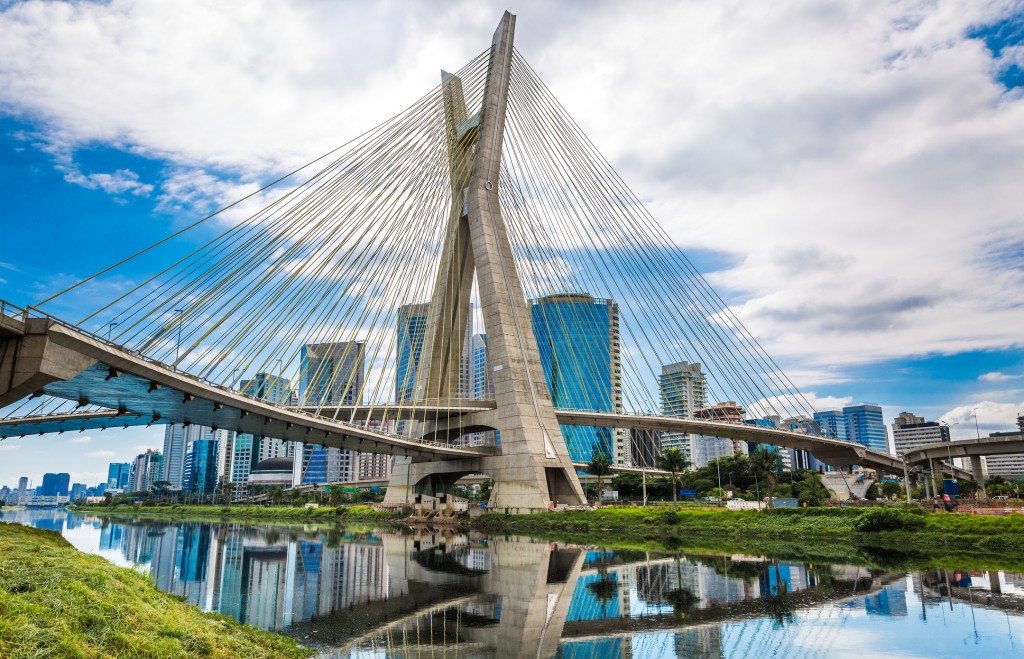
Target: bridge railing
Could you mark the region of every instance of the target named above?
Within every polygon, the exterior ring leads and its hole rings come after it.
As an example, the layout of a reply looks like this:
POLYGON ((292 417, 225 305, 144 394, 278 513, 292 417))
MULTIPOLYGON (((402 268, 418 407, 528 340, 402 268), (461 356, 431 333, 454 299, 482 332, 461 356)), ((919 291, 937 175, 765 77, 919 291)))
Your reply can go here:
MULTIPOLYGON (((33 307, 20 307, 4 300, 0 299, 0 313, 12 317, 21 317, 25 323, 31 318, 39 318, 89 338, 109 348, 129 355, 168 370, 202 385, 236 396, 243 396, 250 399, 308 417, 312 420, 324 421, 324 417, 283 404, 267 400, 177 368, 177 367, 149 357, 138 350, 127 347, 33 307)), ((369 429, 389 437, 417 443, 424 446, 462 448, 458 446, 409 436, 394 435, 383 430, 368 428, 334 418, 333 422, 365 430, 369 429)), ((491 444, 465 448, 494 448, 491 444)))

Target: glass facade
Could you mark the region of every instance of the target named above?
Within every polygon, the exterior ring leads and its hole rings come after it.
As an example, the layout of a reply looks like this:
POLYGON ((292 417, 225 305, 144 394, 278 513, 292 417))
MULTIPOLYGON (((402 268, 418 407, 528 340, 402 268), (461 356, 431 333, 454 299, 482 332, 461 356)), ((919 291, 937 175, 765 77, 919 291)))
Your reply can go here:
POLYGON ((413 304, 400 307, 398 314, 397 341, 397 357, 395 391, 395 401, 400 402, 413 400, 415 390, 416 380, 427 324, 427 304, 413 304))
POLYGON ((843 413, 847 427, 848 439, 872 449, 885 453, 889 453, 886 426, 883 420, 881 407, 873 404, 862 404, 843 408, 843 413))
POLYGON ((816 411, 813 416, 815 421, 818 423, 824 436, 841 440, 849 440, 847 429, 846 419, 843 412, 836 410, 816 411))
POLYGON ((123 489, 127 487, 130 473, 130 463, 109 463, 108 472, 107 489, 123 489))
MULTIPOLYGON (((614 302, 580 294, 550 295, 531 303, 532 327, 537 340, 541 362, 554 406, 558 408, 603 412, 614 412, 621 409, 621 377, 619 363, 618 308, 614 302)), ((561 426, 571 459, 575 462, 590 462, 595 454, 602 453, 612 460, 616 460, 613 429, 570 426, 561 426)))
POLYGON ((211 494, 216 491, 218 480, 218 441, 210 439, 193 441, 189 452, 186 456, 182 491, 191 494, 211 494))

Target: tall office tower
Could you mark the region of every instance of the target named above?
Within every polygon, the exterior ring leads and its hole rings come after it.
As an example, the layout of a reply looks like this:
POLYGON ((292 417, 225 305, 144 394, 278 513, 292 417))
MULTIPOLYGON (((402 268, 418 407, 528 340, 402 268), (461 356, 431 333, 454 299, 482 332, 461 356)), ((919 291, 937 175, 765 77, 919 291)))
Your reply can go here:
POLYGON ((397 356, 395 390, 395 402, 406 402, 414 399, 417 374, 427 325, 428 304, 420 303, 401 306, 398 311, 397 340, 397 356))
POLYGON ((820 426, 823 436, 840 440, 848 441, 849 439, 845 415, 842 411, 835 410, 814 411, 813 418, 820 426))
POLYGON ((222 443, 227 443, 234 432, 221 429, 214 431, 211 427, 192 425, 186 427, 168 425, 165 431, 163 454, 162 480, 169 482, 172 489, 183 489, 185 473, 185 457, 191 449, 193 443, 197 441, 214 441, 222 443))
POLYGON ((218 454, 221 443, 214 439, 199 439, 192 442, 189 450, 184 460, 182 491, 189 494, 207 495, 215 492, 218 484, 218 454))
MULTIPOLYGON (((343 342, 311 344, 302 347, 298 396, 302 406, 329 407, 361 403, 365 380, 365 346, 362 341, 343 342)), ((293 486, 305 483, 331 483, 355 480, 356 452, 334 448, 296 443, 294 451, 293 472, 293 486)))
MULTIPOLYGON (((693 418, 696 410, 707 407, 706 378, 701 369, 701 364, 684 361, 662 366, 662 372, 659 378, 660 397, 663 415, 680 418, 693 418)), ((694 458, 694 446, 698 436, 684 433, 661 433, 661 449, 676 448, 682 451, 692 464, 694 458)))
POLYGON ((124 490, 127 486, 131 467, 130 463, 110 463, 108 469, 107 489, 119 489, 124 490))
MULTIPOLYGON (((291 457, 291 443, 276 438, 260 437, 245 433, 234 436, 231 447, 230 482, 243 487, 248 481, 249 475, 255 465, 266 459, 281 457, 291 457)), ((241 380, 240 391, 245 394, 277 404, 285 404, 289 402, 291 394, 290 381, 278 375, 258 372, 251 380, 241 380)))
POLYGON ((639 468, 655 468, 662 450, 661 433, 652 430, 632 429, 630 433, 630 465, 639 468))
MULTIPOLYGON (((814 436, 828 436, 817 418, 811 418, 804 416, 787 418, 778 422, 778 428, 792 432, 814 436)), ((818 460, 809 452, 805 450, 787 449, 789 464, 787 469, 808 470, 816 470, 827 466, 818 460)))
POLYGON ((43 477, 41 494, 44 496, 69 496, 70 480, 70 475, 67 473, 46 473, 43 477))
POLYGON ((927 445, 951 441, 949 426, 941 425, 937 422, 926 422, 924 418, 905 411, 899 414, 894 420, 893 427, 893 433, 895 452, 898 456, 903 455, 915 449, 927 445))
POLYGON ((28 491, 29 479, 23 476, 19 478, 19 483, 17 493, 18 501, 19 503, 23 500, 28 497, 28 491))
POLYGON ((883 420, 881 407, 874 404, 864 403, 859 405, 844 407, 843 412, 845 418, 849 440, 864 445, 871 449, 884 453, 889 453, 886 428, 883 420))
MULTIPOLYGON (((612 300, 594 298, 589 294, 554 294, 531 302, 531 320, 539 351, 539 355, 554 407, 559 408, 604 412, 622 412, 622 396, 618 305, 612 300)), ((602 453, 617 465, 626 463, 626 441, 610 429, 562 425, 561 429, 573 462, 590 462, 596 453, 602 453)))
POLYGON ((69 496, 69 500, 72 502, 85 498, 87 489, 88 489, 87 485, 82 483, 77 483, 72 485, 69 496))
MULTIPOLYGON (((469 334, 471 329, 467 328, 467 335, 462 355, 462 364, 460 372, 460 398, 477 400, 493 398, 493 387, 487 366, 487 343, 485 334, 469 334)), ((472 433, 459 439, 463 445, 472 446, 493 445, 497 434, 491 431, 472 433)))
POLYGON ((129 480, 127 490, 131 492, 150 490, 153 484, 161 479, 162 469, 162 454, 149 448, 144 454, 139 454, 131 464, 129 480))

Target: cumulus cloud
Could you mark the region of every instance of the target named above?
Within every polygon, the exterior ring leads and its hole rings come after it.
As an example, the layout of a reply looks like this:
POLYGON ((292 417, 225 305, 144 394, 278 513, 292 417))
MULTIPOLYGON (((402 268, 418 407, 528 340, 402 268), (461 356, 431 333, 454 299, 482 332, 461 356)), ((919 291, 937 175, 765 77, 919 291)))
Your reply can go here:
POLYGON ((79 436, 68 440, 68 444, 87 444, 91 442, 92 438, 90 436, 86 436, 79 436))
POLYGON ((1017 429, 1017 417, 1024 414, 1024 401, 1016 403, 1003 403, 985 400, 977 403, 955 407, 941 415, 938 420, 947 423, 951 426, 951 433, 954 439, 965 439, 975 437, 980 433, 983 437, 991 432, 1012 431, 1017 429))
MULTIPOLYGON (((810 372, 841 372, 843 366, 898 357, 1024 346, 1019 329, 1024 298, 1024 252, 1017 189, 1024 174, 1024 98, 998 83, 997 74, 1024 58, 1015 46, 993 56, 971 30, 1005 19, 1020 8, 1016 2, 940 2, 912 0, 823 4, 809 0, 774 5, 770 13, 739 0, 713 3, 589 3, 585 6, 525 1, 518 9, 517 47, 682 248, 722 252, 724 265, 709 277, 771 353, 810 372)), ((207 209, 258 188, 257 184, 354 136, 404 108, 438 82, 438 67, 457 67, 484 49, 502 8, 498 2, 389 4, 247 2, 244 8, 199 2, 114 0, 106 3, 19 2, 0 13, 0 106, 41 125, 42 140, 58 155, 96 142, 169 163, 164 180, 144 183, 130 171, 70 175, 73 182, 118 194, 156 194, 163 209, 207 209)))
POLYGON ((92 457, 101 457, 105 458, 108 457, 114 457, 116 454, 116 452, 109 450, 98 450, 92 452, 86 453, 87 456, 92 457))
POLYGON ((997 372, 991 372, 980 375, 977 379, 982 382, 997 383, 1011 381, 1023 377, 1019 375, 1012 375, 996 371, 997 372))
POLYGON ((21 448, 21 444, 13 444, 9 442, 0 442, 0 452, 9 452, 17 450, 21 448))

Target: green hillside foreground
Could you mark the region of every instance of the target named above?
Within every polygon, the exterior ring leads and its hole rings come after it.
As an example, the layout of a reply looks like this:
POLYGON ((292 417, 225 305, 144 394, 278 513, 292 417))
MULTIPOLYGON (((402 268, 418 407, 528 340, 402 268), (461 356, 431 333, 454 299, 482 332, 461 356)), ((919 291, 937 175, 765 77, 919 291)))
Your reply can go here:
POLYGON ((218 614, 205 613, 156 588, 145 575, 129 569, 116 567, 103 558, 78 552, 56 532, 0 522, 0 657, 115 657, 120 659, 138 657, 308 657, 313 651, 297 645, 293 639, 261 631, 218 614))

